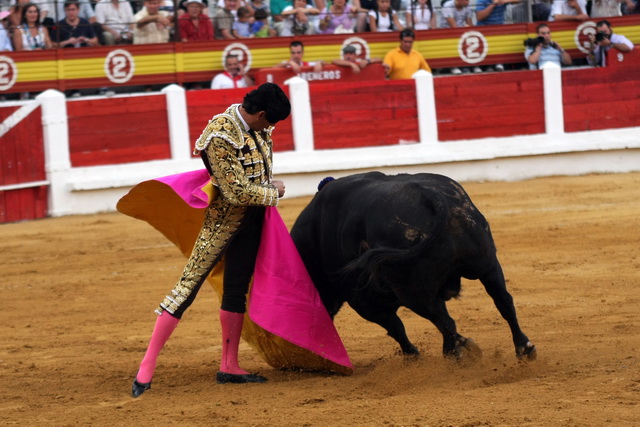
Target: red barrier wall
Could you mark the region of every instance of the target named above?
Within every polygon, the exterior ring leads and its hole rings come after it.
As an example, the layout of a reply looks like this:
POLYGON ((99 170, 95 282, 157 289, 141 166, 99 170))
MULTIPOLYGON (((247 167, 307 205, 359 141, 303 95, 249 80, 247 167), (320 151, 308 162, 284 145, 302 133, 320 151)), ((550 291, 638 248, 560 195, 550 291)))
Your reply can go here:
POLYGON ((256 71, 255 76, 255 84, 259 85, 263 83, 270 82, 283 86, 285 81, 297 75, 307 81, 315 83, 320 83, 353 82, 367 80, 376 80, 381 81, 385 80, 385 73, 382 64, 375 63, 367 66, 358 73, 354 73, 352 69, 348 67, 332 65, 327 65, 322 68, 322 71, 314 72, 314 67, 310 66, 301 68, 301 73, 296 73, 289 68, 263 68, 256 71))
POLYGON ((608 68, 593 69, 590 73, 579 72, 582 70, 571 70, 563 73, 563 87, 565 131, 570 132, 640 126, 640 86, 638 82, 640 78, 640 67, 614 67, 608 68))
POLYGON ((67 104, 69 127, 69 139, 71 163, 73 167, 104 165, 164 159, 171 158, 166 108, 166 97, 162 95, 70 101, 67 104))
POLYGON ((434 79, 439 140, 444 141, 490 137, 503 137, 517 135, 545 133, 543 84, 541 71, 525 71, 523 72, 496 73, 466 76, 462 79, 455 77, 445 77, 434 79))
MULTIPOLYGON (((246 93, 256 88, 254 87, 243 89, 213 90, 186 91, 188 119, 189 121, 189 142, 192 149, 196 140, 200 135, 210 119, 216 114, 224 112, 226 108, 235 103, 241 103, 246 93)), ((290 151, 294 149, 291 116, 285 120, 277 123, 273 136, 274 142, 273 151, 290 151)), ((289 96, 288 86, 281 86, 285 93, 289 96)))
POLYGON ((320 85, 310 85, 310 92, 313 122, 315 149, 328 149, 370 146, 397 145, 401 140, 419 141, 415 92, 415 83, 412 79, 402 81, 388 81, 383 84, 379 82, 362 82, 345 84, 335 83, 328 83, 320 85))
MULTIPOLYGON (((6 133, 3 137, 0 146, 0 185, 7 185, 46 180, 44 161, 44 150, 40 107, 6 133)), ((47 186, 0 191, 0 223, 41 218, 45 217, 47 213, 47 186)), ((0 108, 0 119, 4 119, 18 108, 11 107, 9 108, 0 108)))

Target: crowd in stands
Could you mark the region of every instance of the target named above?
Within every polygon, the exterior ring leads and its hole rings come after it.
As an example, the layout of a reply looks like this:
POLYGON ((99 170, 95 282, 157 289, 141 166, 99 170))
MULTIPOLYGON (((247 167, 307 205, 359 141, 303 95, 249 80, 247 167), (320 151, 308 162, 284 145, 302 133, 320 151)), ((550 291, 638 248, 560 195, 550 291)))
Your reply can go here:
MULTIPOLYGON (((0 51, 38 50, 56 48, 76 48, 89 46, 221 40, 321 34, 345 34, 357 32, 394 32, 402 34, 403 30, 423 30, 527 22, 531 17, 533 21, 585 20, 595 18, 602 22, 603 18, 640 13, 639 0, 264 0, 63 0, 0 0, 0 51), (529 3, 531 11, 525 10, 529 3)), ((559 45, 551 40, 548 28, 538 26, 540 40, 547 39, 529 50, 525 58, 531 67, 538 66, 538 58, 554 58, 559 65, 572 61, 559 45)), ((227 58, 224 75, 215 85, 237 87, 250 79, 232 63, 235 58, 227 58)), ((602 64, 597 47, 607 50, 612 42, 605 39, 604 43, 592 41, 591 64, 602 64)), ((429 69, 427 64, 422 65, 410 46, 413 42, 413 35, 409 44, 407 39, 404 53, 413 57, 418 68, 429 69)), ((347 58, 351 52, 343 52, 343 65, 355 70, 366 65, 347 58)), ((505 70, 502 64, 486 67, 473 67, 474 72, 505 70)), ((451 68, 451 75, 472 71, 468 68, 451 68)), ((393 78, 394 73, 385 57, 384 63, 388 77, 393 78)), ((401 42, 398 59, 404 60, 403 47, 401 42)), ((295 61, 292 51, 292 61, 284 61, 283 66, 291 66, 295 61)))
POLYGON ((420 30, 466 26, 526 22, 529 16, 526 6, 531 3, 532 21, 585 20, 591 18, 603 18, 640 13, 639 0, 489 0, 449 0, 180 0, 176 11, 173 0, 0 0, 0 50, 26 50, 103 45, 159 43, 173 41, 187 41, 363 32, 400 31, 405 28, 420 30))

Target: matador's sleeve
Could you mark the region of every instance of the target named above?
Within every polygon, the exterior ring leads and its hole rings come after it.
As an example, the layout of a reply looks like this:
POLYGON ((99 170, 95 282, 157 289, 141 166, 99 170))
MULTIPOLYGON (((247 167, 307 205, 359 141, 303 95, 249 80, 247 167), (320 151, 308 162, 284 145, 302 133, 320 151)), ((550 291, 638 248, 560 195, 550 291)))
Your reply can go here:
POLYGON ((225 138, 217 137, 212 138, 205 151, 213 172, 213 177, 220 190, 222 197, 234 205, 247 206, 277 206, 278 202, 278 191, 272 184, 261 184, 251 182, 247 177, 244 169, 237 154, 239 150, 233 143, 225 138))

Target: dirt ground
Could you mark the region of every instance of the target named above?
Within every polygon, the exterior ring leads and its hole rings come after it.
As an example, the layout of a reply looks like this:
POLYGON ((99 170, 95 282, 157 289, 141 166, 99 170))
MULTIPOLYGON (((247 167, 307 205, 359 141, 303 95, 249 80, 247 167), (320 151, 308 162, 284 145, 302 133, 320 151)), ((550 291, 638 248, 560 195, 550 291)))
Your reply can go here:
MULTIPOLYGON (((509 330, 479 282, 464 281, 462 298, 447 304, 463 335, 473 338, 485 354, 476 364, 456 364, 441 357, 441 338, 433 324, 404 309, 400 312, 410 336, 423 354, 418 360, 406 359, 380 327, 362 320, 347 306, 339 313, 335 322, 356 369, 352 376, 276 371, 264 363, 245 343, 240 346, 243 368, 266 375, 271 381, 262 385, 216 385, 215 378, 220 348, 216 296, 210 287, 205 286, 160 356, 152 389, 136 400, 129 397, 131 383, 153 327, 155 307, 173 285, 185 262, 178 250, 147 224, 117 213, 67 217, 0 225, 0 252, 2 303, 0 354, 0 425, 96 425, 351 426, 640 426, 640 196, 640 173, 628 174, 546 178, 514 183, 463 183, 475 203, 490 222, 522 328, 538 349, 538 361, 517 363, 509 330)), ((308 199, 283 200, 280 211, 290 226, 308 199)))

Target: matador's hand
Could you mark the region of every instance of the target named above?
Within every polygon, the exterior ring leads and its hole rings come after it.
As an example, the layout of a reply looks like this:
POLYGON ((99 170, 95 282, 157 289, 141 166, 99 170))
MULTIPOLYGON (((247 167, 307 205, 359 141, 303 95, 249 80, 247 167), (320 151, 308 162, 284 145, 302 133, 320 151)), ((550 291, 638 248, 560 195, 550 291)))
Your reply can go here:
POLYGON ((274 180, 273 179, 272 184, 278 191, 278 197, 281 198, 284 196, 285 192, 285 186, 282 180, 274 180))

